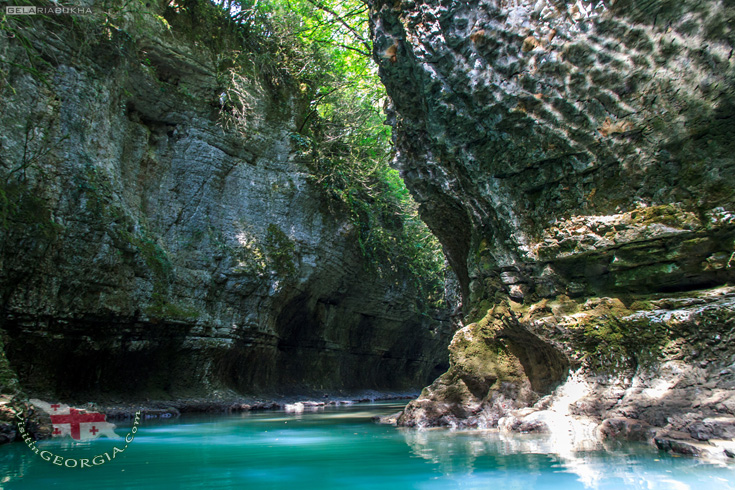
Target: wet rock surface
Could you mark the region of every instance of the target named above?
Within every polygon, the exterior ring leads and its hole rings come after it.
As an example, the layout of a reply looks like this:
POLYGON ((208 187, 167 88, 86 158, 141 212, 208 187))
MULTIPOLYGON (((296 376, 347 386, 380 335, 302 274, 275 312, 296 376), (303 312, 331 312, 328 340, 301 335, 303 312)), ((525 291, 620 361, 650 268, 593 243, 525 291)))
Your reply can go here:
POLYGON ((12 397, 8 395, 0 395, 0 444, 3 444, 23 439, 19 429, 21 426, 27 435, 34 440, 45 439, 51 437, 51 425, 49 416, 44 412, 25 400, 19 397, 12 397))
MULTIPOLYGON (((735 7, 729 2, 535 1, 472 0, 467 2, 440 0, 389 2, 371 1, 376 58, 391 100, 389 111, 401 173, 421 206, 421 214, 442 243, 461 285, 466 327, 455 334, 449 372, 433 382, 398 420, 403 425, 476 425, 504 423, 511 429, 524 430, 523 418, 563 416, 586 421, 609 436, 649 440, 659 430, 680 431, 696 441, 729 436, 725 426, 704 421, 733 416, 732 291, 724 287, 735 278, 735 159, 731 128, 735 117, 733 56, 735 7), (481 355, 459 356, 455 346, 482 328, 468 340, 481 355), (496 377, 496 362, 515 367, 496 377), (536 402, 532 415, 513 411, 536 402), (573 397, 564 386, 585 388, 573 397), (494 359, 478 367, 471 362, 484 357, 494 359)), ((662 443, 672 450, 690 446, 662 443)))
MULTIPOLYGON (((242 117, 233 121, 227 85, 236 75, 224 68, 218 53, 197 45, 174 25, 172 31, 157 23, 128 25, 125 18, 118 28, 98 37, 76 25, 40 20, 21 32, 42 59, 40 75, 15 67, 4 73, 0 129, 2 196, 0 239, 0 322, 9 366, 29 395, 70 402, 103 401, 122 394, 130 399, 204 397, 219 389, 249 394, 278 389, 293 393, 310 389, 418 389, 446 368, 446 345, 451 334, 447 314, 419 306, 422 301, 406 276, 372 271, 358 244, 358 234, 346 210, 341 211, 314 181, 293 140, 309 108, 298 88, 258 73, 237 78, 242 117)), ((0 55, 16 64, 27 64, 27 51, 17 38, 0 36, 0 55)))

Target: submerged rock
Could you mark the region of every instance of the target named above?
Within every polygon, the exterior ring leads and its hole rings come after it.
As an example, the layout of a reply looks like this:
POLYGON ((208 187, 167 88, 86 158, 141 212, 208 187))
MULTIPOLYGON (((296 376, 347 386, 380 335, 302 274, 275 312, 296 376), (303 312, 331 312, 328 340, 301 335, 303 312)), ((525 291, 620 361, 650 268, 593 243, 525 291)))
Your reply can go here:
POLYGON ((376 423, 390 425, 397 425, 397 421, 402 412, 397 412, 392 414, 380 416, 376 416, 371 419, 376 423))

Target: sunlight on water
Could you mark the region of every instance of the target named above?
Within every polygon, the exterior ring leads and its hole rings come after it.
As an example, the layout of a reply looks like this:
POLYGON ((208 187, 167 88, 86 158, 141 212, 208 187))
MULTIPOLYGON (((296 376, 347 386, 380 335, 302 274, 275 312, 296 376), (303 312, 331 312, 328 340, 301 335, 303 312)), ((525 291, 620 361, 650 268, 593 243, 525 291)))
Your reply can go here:
MULTIPOLYGON (((507 435, 493 431, 412 430, 373 424, 370 417, 396 412, 401 405, 383 403, 290 413, 266 412, 223 416, 187 417, 177 420, 143 422, 134 441, 113 460, 93 468, 63 468, 42 460, 23 444, 0 445, 0 489, 64 488, 73 489, 122 488, 126 489, 169 488, 247 488, 464 489, 634 489, 657 490, 735 489, 735 464, 716 465, 686 458, 675 458, 641 445, 624 446, 612 452, 594 451, 581 452, 557 451, 553 454, 543 454, 554 444, 540 436, 507 435)), ((89 458, 124 444, 123 438, 116 441, 102 439, 81 444, 67 440, 40 441, 38 447, 66 457, 89 458)), ((120 427, 116 433, 126 434, 126 427, 120 427)))

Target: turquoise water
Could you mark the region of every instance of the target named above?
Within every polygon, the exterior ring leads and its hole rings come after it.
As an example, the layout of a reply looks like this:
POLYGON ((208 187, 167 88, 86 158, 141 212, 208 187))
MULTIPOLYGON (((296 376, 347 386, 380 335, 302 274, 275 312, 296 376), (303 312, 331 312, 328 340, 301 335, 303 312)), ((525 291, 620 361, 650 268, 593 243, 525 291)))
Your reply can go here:
MULTIPOLYGON (((598 451, 557 455, 541 452, 546 440, 531 436, 506 436, 493 432, 469 432, 441 430, 415 431, 374 424, 369 417, 396 412, 400 405, 381 403, 294 414, 267 412, 205 417, 186 417, 171 421, 142 421, 135 440, 112 460, 91 468, 60 468, 42 459, 23 444, 0 445, 0 489, 66 488, 71 489, 261 488, 326 489, 339 488, 362 489, 618 489, 714 490, 735 489, 735 464, 714 465, 687 458, 675 458, 644 446, 628 446, 609 452, 598 451)), ((41 441, 37 446, 65 458, 90 458, 126 444, 122 438, 114 442, 105 439, 83 444, 62 440, 41 441)), ((128 428, 119 426, 117 433, 124 437, 128 428)))

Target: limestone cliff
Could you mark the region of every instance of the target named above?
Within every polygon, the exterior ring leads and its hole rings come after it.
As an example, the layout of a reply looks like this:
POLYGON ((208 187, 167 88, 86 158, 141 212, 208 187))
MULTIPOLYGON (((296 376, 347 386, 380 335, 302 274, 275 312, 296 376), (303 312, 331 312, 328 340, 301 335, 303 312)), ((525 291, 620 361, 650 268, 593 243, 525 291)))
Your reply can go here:
POLYGON ((28 394, 76 400, 102 396, 159 398, 210 394, 221 389, 245 393, 348 389, 408 389, 421 387, 446 368, 448 323, 442 313, 422 305, 409 276, 398 271, 376 274, 362 254, 350 216, 316 184, 297 144, 309 102, 298 84, 241 47, 252 62, 245 71, 234 70, 226 52, 217 51, 203 21, 162 8, 150 14, 125 13, 87 21, 70 17, 14 18, 15 30, 1 31, 0 55, 4 61, 0 118, 0 324, 7 361, 0 355, 0 384, 9 391, 14 371, 28 394))
MULTIPOLYGON (((735 7, 728 1, 590 1, 470 0, 380 1, 371 2, 376 57, 392 103, 390 115, 402 174, 421 206, 422 216, 439 238, 461 283, 466 324, 450 345, 452 367, 407 408, 399 422, 408 425, 496 425, 500 419, 519 430, 541 429, 544 424, 522 424, 527 412, 508 414, 549 394, 574 371, 587 389, 572 401, 570 413, 590 415, 596 422, 639 419, 640 425, 687 431, 697 439, 717 437, 692 428, 726 417, 714 432, 731 437, 735 411, 732 328, 735 295, 725 286, 735 278, 735 58, 735 7)), ((543 398, 537 409, 548 407, 549 399, 543 398)))

